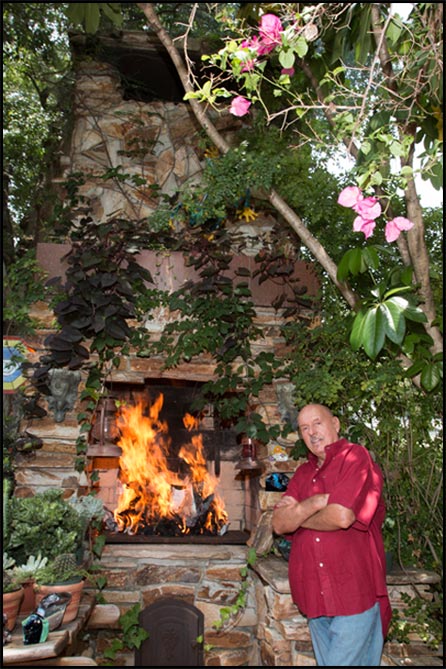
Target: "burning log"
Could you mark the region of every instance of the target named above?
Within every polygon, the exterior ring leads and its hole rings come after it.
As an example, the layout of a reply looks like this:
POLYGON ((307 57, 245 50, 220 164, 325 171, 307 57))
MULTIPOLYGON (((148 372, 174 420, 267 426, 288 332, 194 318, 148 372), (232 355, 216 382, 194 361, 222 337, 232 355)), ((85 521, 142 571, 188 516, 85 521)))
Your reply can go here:
MULTIPOLYGON (((120 461, 122 489, 114 516, 119 530, 131 534, 174 536, 189 534, 222 535, 227 527, 227 515, 223 504, 215 490, 218 484, 217 478, 208 473, 201 435, 191 435, 191 441, 181 447, 177 457, 175 471, 171 469, 172 457, 168 455, 170 440, 166 424, 159 421, 158 416, 163 402, 162 394, 147 412, 141 403, 131 407, 122 405, 119 423, 121 437, 118 444, 122 450, 120 461)), ((196 426, 196 422, 191 422, 191 426, 196 426)))
POLYGON ((211 494, 205 499, 198 498, 197 511, 196 516, 192 519, 188 519, 187 526, 196 529, 200 527, 204 527, 205 523, 207 519, 209 510, 211 505, 214 500, 214 494, 211 494))

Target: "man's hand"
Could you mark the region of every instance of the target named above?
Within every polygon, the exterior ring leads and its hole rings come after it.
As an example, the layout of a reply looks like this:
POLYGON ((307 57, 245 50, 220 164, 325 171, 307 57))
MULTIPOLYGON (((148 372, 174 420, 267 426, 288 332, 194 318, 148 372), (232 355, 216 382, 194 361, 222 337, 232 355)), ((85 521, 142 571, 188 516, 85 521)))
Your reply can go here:
POLYGON ((328 499, 328 494, 316 494, 300 502, 288 495, 284 495, 274 508, 272 522, 274 531, 278 534, 284 534, 293 532, 297 529, 312 515, 326 506, 328 499))

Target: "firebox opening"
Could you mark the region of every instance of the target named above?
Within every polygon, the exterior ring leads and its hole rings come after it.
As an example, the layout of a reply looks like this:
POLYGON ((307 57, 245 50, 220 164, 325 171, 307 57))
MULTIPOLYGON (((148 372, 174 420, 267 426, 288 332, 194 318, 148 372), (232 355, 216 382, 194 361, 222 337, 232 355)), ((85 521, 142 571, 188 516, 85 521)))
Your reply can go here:
POLYGON ((117 409, 115 418, 118 429, 114 447, 121 453, 98 457, 95 450, 90 467, 98 472, 97 492, 109 512, 108 525, 109 540, 114 543, 131 541, 153 543, 171 541, 246 543, 252 526, 252 510, 255 505, 252 483, 239 476, 236 467, 240 454, 240 447, 235 430, 222 425, 209 404, 199 415, 192 405, 203 383, 193 381, 159 378, 146 380, 145 384, 115 383, 108 388, 109 397, 115 401, 117 409))

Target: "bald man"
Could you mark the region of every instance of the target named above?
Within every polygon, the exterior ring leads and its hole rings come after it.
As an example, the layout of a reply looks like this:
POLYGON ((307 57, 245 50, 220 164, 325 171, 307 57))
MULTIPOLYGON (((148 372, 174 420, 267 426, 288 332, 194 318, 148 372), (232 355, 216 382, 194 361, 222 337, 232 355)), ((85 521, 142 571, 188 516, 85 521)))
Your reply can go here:
POLYGON ((382 495, 383 477, 380 469, 365 447, 339 437, 340 421, 325 405, 309 404, 300 411, 298 417, 298 430, 308 449, 307 461, 296 469, 285 494, 275 507, 272 520, 274 533, 288 536, 292 540, 289 562, 289 580, 293 600, 303 614, 307 616, 314 652, 318 666, 380 666, 384 639, 390 622, 391 612, 385 577, 385 556, 381 530, 385 515, 385 507, 382 495))

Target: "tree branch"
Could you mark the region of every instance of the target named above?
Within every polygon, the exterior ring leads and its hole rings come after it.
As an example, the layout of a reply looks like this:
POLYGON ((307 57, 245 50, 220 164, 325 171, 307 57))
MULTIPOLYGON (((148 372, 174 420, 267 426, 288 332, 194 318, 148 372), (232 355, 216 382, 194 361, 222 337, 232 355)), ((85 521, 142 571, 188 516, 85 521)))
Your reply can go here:
MULTIPOLYGON (((325 270, 348 304, 353 309, 357 308, 358 298, 346 283, 337 280, 337 266, 320 243, 311 233, 297 214, 283 199, 278 193, 273 190, 268 195, 269 201, 295 231, 320 264, 325 270)), ((190 83, 186 68, 180 55, 170 36, 162 25, 151 3, 137 3, 145 15, 150 25, 169 54, 176 68, 186 92, 193 92, 193 88, 190 83)), ((224 155, 231 148, 213 124, 198 102, 190 98, 189 103, 198 121, 208 136, 224 155)))
MULTIPOLYGON (((428 319, 425 325, 426 332, 432 337, 434 343, 432 353, 443 351, 443 338, 438 328, 432 325, 436 317, 435 304, 430 281, 429 256, 426 246, 422 210, 414 179, 410 176, 407 180, 407 186, 405 190, 405 199, 408 218, 414 223, 414 227, 407 234, 408 249, 416 280, 419 285, 419 292, 424 302, 423 309, 428 319)), ((374 3, 371 7, 372 28, 377 48, 377 52, 388 89, 397 94, 398 90, 385 37, 385 28, 381 23, 379 6, 374 3)), ((416 129, 398 127, 400 136, 409 130, 413 138, 412 145, 407 158, 401 158, 401 166, 409 165, 413 167, 413 160, 415 144, 414 134, 416 129)))

